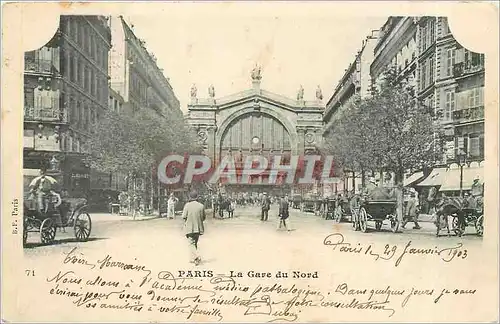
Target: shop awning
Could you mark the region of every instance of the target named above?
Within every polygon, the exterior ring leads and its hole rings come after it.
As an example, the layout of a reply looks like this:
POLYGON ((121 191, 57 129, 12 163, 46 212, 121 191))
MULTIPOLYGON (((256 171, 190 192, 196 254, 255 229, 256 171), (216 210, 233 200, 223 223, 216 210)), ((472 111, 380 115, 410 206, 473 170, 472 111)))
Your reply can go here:
MULTIPOLYGON (((464 167, 463 169, 462 190, 470 190, 473 183, 474 178, 478 175, 480 183, 484 183, 484 171, 483 167, 464 167)), ((447 173, 442 185, 439 191, 456 191, 460 190, 460 167, 455 169, 450 169, 447 173)))
POLYGON ((419 186, 438 186, 442 185, 444 180, 446 176, 446 168, 436 168, 432 170, 432 172, 423 181, 416 185, 419 186))
POLYGON ((420 180, 420 179, 424 177, 424 176, 423 172, 417 172, 411 175, 403 181, 403 185, 405 186, 409 186, 420 180))

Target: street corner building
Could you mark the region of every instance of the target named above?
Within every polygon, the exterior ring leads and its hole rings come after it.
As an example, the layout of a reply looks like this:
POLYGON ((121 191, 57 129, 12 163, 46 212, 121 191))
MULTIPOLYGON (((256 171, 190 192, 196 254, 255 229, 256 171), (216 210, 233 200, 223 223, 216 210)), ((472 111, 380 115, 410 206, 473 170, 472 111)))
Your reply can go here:
POLYGON ((30 181, 37 176, 41 168, 45 168, 73 196, 82 196, 84 191, 89 191, 91 184, 90 169, 83 158, 88 152, 89 131, 94 123, 108 107, 108 56, 111 45, 111 32, 108 19, 103 16, 61 16, 59 27, 52 39, 41 48, 25 53, 24 78, 24 135, 23 166, 25 189, 30 181))

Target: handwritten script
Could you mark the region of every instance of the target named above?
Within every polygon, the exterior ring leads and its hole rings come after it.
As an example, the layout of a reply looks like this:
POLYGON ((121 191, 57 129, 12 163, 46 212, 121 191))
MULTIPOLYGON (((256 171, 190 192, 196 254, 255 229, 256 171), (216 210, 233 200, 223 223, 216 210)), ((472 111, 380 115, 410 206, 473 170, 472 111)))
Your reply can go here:
POLYGON ((341 233, 333 233, 324 238, 323 245, 332 247, 333 251, 341 253, 362 255, 363 256, 367 256, 377 261, 393 261, 396 267, 400 265, 403 260, 408 257, 416 256, 435 257, 444 262, 448 262, 464 260, 468 257, 468 251, 464 248, 462 243, 458 243, 453 246, 442 248, 435 247, 427 248, 417 247, 412 241, 408 241, 403 248, 397 245, 386 244, 383 248, 377 248, 370 244, 368 245, 349 243, 341 233))
MULTIPOLYGON (((46 278, 48 294, 60 299, 61 304, 90 310, 105 309, 115 311, 137 313, 151 312, 170 314, 181 320, 223 321, 228 314, 239 314, 253 321, 282 322, 300 321, 302 312, 334 311, 379 312, 385 316, 390 317, 410 304, 437 303, 446 298, 458 298, 475 294, 476 290, 465 287, 423 287, 400 288, 387 285, 378 285, 371 287, 357 286, 353 283, 339 282, 332 285, 313 288, 314 279, 321 275, 317 272, 305 273, 298 271, 258 272, 253 271, 241 272, 232 270, 224 274, 218 274, 211 270, 154 270, 136 261, 132 262, 121 260, 109 254, 95 260, 90 260, 75 247, 63 255, 61 267, 46 278)), ((337 249, 349 247, 343 237, 336 235, 325 239, 325 245, 330 245, 337 249)), ((400 260, 407 252, 408 246, 399 258, 400 260)), ((379 257, 388 257, 382 253, 379 257)))

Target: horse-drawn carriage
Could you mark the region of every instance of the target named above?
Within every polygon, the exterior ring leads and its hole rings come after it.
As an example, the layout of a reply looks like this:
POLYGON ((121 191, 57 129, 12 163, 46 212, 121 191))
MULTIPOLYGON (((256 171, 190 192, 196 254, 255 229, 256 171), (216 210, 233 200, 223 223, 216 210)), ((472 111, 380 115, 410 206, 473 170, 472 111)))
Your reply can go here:
POLYGON ((452 217, 452 229, 458 237, 463 235, 467 226, 474 226, 476 230, 477 235, 482 236, 484 231, 483 222, 484 218, 483 214, 484 210, 484 206, 482 198, 445 197, 443 197, 436 203, 436 219, 435 224, 437 229, 436 232, 436 236, 439 236, 441 229, 447 229, 447 234, 450 235, 450 230, 448 216, 452 217))
POLYGON ((54 195, 49 195, 48 200, 47 207, 44 211, 40 211, 33 197, 27 197, 24 201, 23 243, 24 246, 27 243, 28 233, 33 232, 39 233, 40 237, 41 243, 46 244, 51 244, 55 239, 56 233, 58 228, 65 229, 68 227, 72 227, 74 231, 74 235, 77 241, 86 241, 90 236, 92 225, 91 218, 87 210, 87 201, 83 198, 64 198, 60 201, 58 196, 54 195))
POLYGON ((301 206, 301 211, 304 212, 313 212, 317 215, 319 213, 321 208, 322 200, 320 197, 313 196, 309 196, 302 199, 301 206))
POLYGON ((399 221, 396 215, 397 202, 393 200, 362 200, 358 208, 353 209, 353 219, 352 223, 355 230, 361 230, 362 232, 366 232, 368 228, 367 221, 375 221, 375 230, 381 230, 384 221, 388 220, 392 231, 395 233, 399 228, 399 221))

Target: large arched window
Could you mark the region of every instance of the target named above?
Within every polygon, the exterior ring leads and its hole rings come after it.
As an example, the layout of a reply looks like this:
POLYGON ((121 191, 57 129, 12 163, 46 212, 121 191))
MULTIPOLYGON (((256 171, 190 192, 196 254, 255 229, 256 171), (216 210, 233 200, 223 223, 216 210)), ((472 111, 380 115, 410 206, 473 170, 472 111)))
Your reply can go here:
POLYGON ((250 151, 267 153, 270 151, 278 152, 282 151, 289 152, 291 149, 290 135, 281 122, 273 117, 259 112, 244 115, 231 123, 227 128, 222 136, 220 148, 222 152, 230 151, 235 152, 239 151, 246 152, 250 151))

